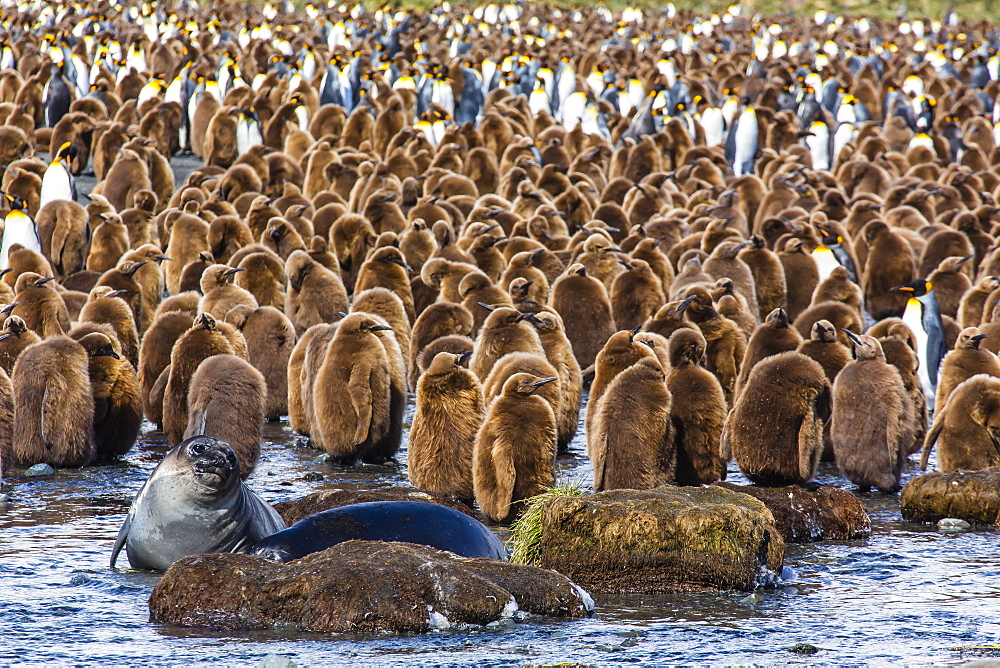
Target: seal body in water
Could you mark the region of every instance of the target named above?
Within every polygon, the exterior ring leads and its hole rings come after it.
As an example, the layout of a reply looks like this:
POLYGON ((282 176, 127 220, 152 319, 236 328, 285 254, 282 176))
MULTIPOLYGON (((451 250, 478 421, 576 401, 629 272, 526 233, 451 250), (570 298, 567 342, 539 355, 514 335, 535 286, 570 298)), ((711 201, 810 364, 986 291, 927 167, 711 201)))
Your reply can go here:
POLYGON ((111 559, 112 569, 123 546, 133 568, 164 571, 179 558, 194 554, 225 552, 246 552, 261 539, 286 527, 274 509, 242 483, 236 454, 228 444, 218 439, 202 435, 187 439, 167 453, 136 495, 124 524, 118 535, 111 559))
POLYGON ((412 501, 385 501, 352 504, 325 511, 306 517, 289 528, 274 534, 257 543, 250 553, 284 563, 350 540, 389 541, 415 543, 453 552, 461 556, 471 558, 480 557, 507 560, 505 548, 495 534, 474 518, 448 507, 432 503, 412 501))

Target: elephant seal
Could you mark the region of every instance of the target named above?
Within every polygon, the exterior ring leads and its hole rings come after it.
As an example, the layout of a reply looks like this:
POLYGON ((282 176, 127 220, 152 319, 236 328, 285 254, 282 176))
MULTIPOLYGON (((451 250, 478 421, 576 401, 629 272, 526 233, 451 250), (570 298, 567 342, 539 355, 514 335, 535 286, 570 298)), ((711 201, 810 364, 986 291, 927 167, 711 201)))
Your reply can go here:
POLYGON ((507 561, 507 555, 503 544, 492 531, 474 518, 454 509, 432 503, 413 501, 383 501, 352 504, 321 512, 302 519, 291 527, 263 539, 252 548, 251 553, 284 563, 350 540, 393 541, 419 544, 453 552, 467 558, 483 557, 507 561))
POLYGON ((115 542, 111 563, 112 569, 123 546, 133 568, 164 571, 176 560, 192 554, 227 552, 246 552, 259 540, 286 527, 275 510, 241 482, 237 456, 229 444, 216 438, 200 435, 184 441, 167 453, 138 492, 115 542))

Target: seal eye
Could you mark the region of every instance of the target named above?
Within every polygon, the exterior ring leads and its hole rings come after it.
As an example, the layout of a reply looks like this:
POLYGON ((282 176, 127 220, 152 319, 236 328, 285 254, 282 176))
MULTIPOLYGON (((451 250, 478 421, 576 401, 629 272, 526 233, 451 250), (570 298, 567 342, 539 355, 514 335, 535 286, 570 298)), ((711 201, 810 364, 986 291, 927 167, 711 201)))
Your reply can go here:
POLYGON ((203 453, 205 449, 205 444, 199 442, 193 443, 190 447, 190 452, 194 455, 199 455, 203 453))

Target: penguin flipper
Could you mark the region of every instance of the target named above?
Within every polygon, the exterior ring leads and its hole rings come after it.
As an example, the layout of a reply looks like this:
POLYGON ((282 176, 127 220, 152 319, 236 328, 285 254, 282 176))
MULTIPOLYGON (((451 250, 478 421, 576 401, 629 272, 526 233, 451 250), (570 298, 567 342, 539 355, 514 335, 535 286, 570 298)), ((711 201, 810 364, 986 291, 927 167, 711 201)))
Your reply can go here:
POLYGON ((116 538, 112 554, 110 560, 110 568, 114 569, 118 557, 126 542, 130 527, 131 521, 131 511, 127 516, 116 538))
POLYGON ((921 452, 920 465, 921 470, 926 470, 931 450, 938 439, 943 428, 945 412, 946 412, 947 404, 939 410, 931 427, 927 432, 921 452))

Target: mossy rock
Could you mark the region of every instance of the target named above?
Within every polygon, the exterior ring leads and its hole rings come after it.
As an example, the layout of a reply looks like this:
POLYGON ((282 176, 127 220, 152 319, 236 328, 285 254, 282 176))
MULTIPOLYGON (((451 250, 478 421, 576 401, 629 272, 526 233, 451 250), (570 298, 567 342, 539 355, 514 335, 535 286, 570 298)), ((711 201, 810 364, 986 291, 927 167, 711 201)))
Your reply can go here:
POLYGON ((767 506, 749 495, 721 487, 665 487, 648 490, 614 490, 587 496, 555 496, 544 503, 539 566, 560 571, 589 590, 604 592, 661 592, 683 590, 728 589, 751 590, 772 579, 783 565, 784 541, 767 506))
POLYGON ((453 554, 414 544, 364 541, 349 541, 285 564, 250 555, 228 553, 190 556, 173 563, 153 590, 149 602, 151 621, 185 626, 232 630, 277 629, 332 633, 377 632, 414 633, 465 625, 485 625, 521 612, 563 618, 577 618, 591 615, 594 605, 588 594, 561 574, 539 568, 487 559, 464 559, 453 554))
POLYGON ((945 518, 962 519, 972 524, 985 525, 996 525, 1000 514, 1000 467, 974 471, 932 472, 914 478, 903 487, 901 494, 901 514, 906 521, 933 523, 945 518))
POLYGON ((730 483, 719 482, 714 484, 735 491, 745 493, 763 502, 771 512, 786 543, 806 543, 829 539, 838 540, 868 538, 871 534, 871 519, 863 503, 853 494, 840 488, 828 485, 820 485, 807 489, 797 485, 773 488, 752 486, 741 486, 730 483))
POLYGON ((275 509, 288 526, 314 514, 347 505, 359 503, 389 501, 422 501, 446 506, 471 516, 475 516, 471 509, 456 497, 436 492, 431 492, 404 486, 393 486, 367 490, 353 490, 339 489, 319 491, 298 499, 273 504, 275 509))

